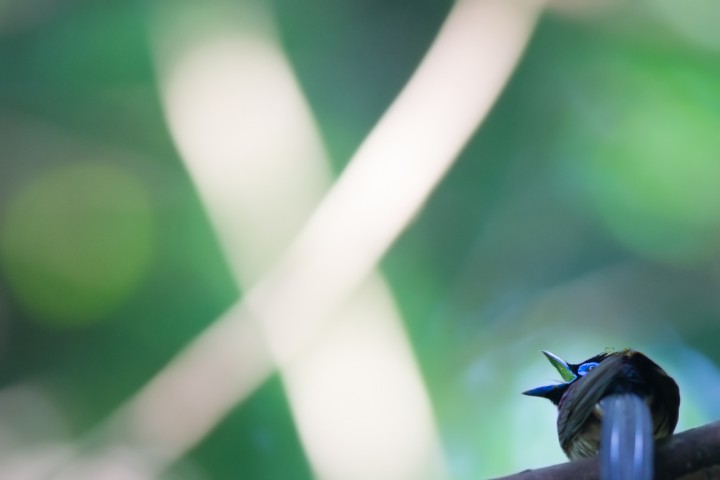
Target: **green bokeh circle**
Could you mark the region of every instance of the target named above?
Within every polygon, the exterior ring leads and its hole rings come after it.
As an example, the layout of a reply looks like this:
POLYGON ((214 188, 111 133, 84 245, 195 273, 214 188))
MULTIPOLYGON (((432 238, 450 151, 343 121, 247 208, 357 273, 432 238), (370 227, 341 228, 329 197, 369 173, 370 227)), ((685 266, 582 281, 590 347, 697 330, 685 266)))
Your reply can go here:
POLYGON ((129 297, 147 269, 152 249, 153 216, 146 192, 140 181, 128 171, 109 163, 77 163, 42 173, 21 189, 10 202, 0 225, 0 262, 12 292, 18 303, 38 322, 60 326, 81 325, 99 321, 129 297))
POLYGON ((648 52, 623 52, 601 60, 601 67, 591 67, 582 63, 586 81, 578 81, 579 89, 572 93, 572 124, 565 125, 562 134, 565 163, 561 166, 574 180, 579 196, 608 231, 624 246, 646 257, 675 264, 696 264, 718 255, 720 236, 720 138, 717 133, 720 122, 720 95, 715 87, 720 79, 719 72, 702 64, 679 59, 661 61, 648 52))

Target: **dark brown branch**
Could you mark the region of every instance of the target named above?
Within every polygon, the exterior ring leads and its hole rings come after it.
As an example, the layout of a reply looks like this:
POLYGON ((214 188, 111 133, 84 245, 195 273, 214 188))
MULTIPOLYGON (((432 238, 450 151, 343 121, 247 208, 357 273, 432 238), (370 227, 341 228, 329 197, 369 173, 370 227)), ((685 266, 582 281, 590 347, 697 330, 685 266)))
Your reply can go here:
MULTIPOLYGON (((660 480, 672 480, 681 478, 685 480, 704 479, 720 479, 720 420, 709 424, 674 435, 657 447, 655 463, 655 479, 660 480)), ((598 478, 598 458, 591 458, 533 470, 528 470, 496 480, 594 480, 598 478)))

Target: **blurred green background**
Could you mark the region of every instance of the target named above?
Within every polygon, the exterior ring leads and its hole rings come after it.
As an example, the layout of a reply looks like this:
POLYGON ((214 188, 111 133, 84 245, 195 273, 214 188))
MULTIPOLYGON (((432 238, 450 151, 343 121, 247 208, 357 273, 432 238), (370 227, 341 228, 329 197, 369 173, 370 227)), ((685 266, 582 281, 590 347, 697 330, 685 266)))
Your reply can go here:
MULTIPOLYGON (((555 413, 551 403, 521 396, 519 392, 546 383, 557 376, 537 350, 546 349, 576 363, 608 347, 637 347, 658 361, 680 384, 683 401, 678 431, 720 418, 720 44, 720 8, 710 0, 644 2, 556 2, 543 15, 522 60, 497 104, 417 218, 380 265, 395 294, 429 393, 452 479, 477 479, 565 461, 555 438, 555 413)), ((161 104, 151 49, 151 2, 5 0, 0 3, 0 404, 0 453, 80 437, 126 400, 242 294, 237 292, 204 209, 172 141, 161 104)), ((276 0, 269 4, 282 44, 319 125, 337 175, 411 75, 453 3, 439 0, 276 0)), ((169 478, 312 479, 280 380, 274 375, 165 476, 169 478)))

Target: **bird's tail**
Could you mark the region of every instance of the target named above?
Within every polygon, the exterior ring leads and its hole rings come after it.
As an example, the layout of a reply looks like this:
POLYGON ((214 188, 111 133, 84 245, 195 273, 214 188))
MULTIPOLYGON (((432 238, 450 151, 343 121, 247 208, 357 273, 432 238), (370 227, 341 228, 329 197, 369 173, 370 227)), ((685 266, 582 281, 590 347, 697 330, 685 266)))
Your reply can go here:
POLYGON ((653 421, 647 403, 639 396, 632 394, 614 394, 606 397, 599 403, 603 412, 602 419, 600 451, 600 479, 605 480, 653 480, 653 458, 654 454, 653 421))

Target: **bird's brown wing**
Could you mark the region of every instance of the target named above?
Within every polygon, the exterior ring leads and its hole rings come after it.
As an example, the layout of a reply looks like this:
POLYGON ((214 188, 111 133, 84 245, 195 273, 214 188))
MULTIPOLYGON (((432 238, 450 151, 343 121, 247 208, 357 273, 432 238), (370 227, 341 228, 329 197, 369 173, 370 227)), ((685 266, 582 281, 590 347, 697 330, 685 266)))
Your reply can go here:
POLYGON ((603 361, 586 375, 574 382, 562 399, 560 406, 557 424, 560 443, 563 449, 567 452, 570 444, 574 437, 580 433, 594 412, 596 406, 601 399, 608 394, 616 381, 622 379, 626 374, 623 367, 625 361, 622 356, 610 356, 603 361))

